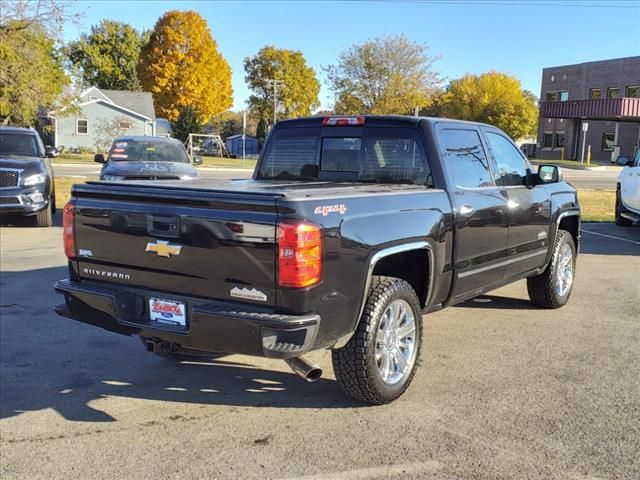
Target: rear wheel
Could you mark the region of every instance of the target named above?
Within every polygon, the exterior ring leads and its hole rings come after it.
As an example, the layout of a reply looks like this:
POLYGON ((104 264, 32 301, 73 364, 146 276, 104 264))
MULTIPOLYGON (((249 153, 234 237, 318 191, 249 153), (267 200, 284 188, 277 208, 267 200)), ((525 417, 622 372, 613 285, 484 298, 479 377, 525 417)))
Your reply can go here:
POLYGON ((37 213, 34 217, 34 222, 35 226, 40 227, 48 227, 52 226, 52 205, 51 200, 47 207, 43 210, 37 213))
POLYGON ((615 221, 616 225, 621 226, 629 226, 633 223, 629 219, 622 217, 623 210, 623 206, 622 206, 620 189, 619 186, 616 192, 615 213, 615 221))
POLYGON ((574 280, 576 256, 576 247, 571 233, 565 230, 558 230, 550 263, 542 274, 527 279, 528 294, 532 302, 538 306, 551 309, 559 308, 566 304, 571 294, 574 280))
POLYGON ((422 313, 418 298, 410 284, 403 280, 391 277, 374 277, 372 286, 364 311, 354 335, 344 347, 334 350, 332 354, 334 372, 339 385, 346 394, 356 399, 373 404, 384 404, 389 403, 401 396, 411 383, 417 367, 422 337, 422 313))

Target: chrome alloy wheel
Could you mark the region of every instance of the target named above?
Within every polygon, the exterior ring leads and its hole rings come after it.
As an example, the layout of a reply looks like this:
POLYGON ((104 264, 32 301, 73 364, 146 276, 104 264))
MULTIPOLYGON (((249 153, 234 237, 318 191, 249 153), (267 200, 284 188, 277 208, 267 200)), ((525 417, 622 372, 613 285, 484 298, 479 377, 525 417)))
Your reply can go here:
POLYGON ((556 279, 556 293, 563 298, 570 290, 573 280, 573 255, 572 250, 569 244, 565 243, 562 247, 560 251, 557 264, 556 279))
POLYGON ((416 324, 413 312, 408 302, 400 298, 390 303, 382 316, 377 329, 375 348, 375 359, 381 379, 388 385, 394 385, 400 382, 412 369, 417 351, 416 340, 416 324))

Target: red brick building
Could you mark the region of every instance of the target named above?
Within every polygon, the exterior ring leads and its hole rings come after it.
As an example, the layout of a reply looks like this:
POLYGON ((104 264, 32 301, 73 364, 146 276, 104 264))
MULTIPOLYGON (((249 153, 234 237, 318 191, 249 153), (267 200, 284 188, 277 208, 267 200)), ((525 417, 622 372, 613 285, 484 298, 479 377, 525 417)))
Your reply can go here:
POLYGON ((585 152, 591 146, 592 161, 606 162, 611 160, 619 150, 619 155, 631 156, 640 145, 640 56, 590 62, 572 65, 544 68, 542 75, 537 157, 545 159, 560 159, 563 154, 565 159, 580 159, 582 155, 583 125, 588 124, 585 139, 585 152))

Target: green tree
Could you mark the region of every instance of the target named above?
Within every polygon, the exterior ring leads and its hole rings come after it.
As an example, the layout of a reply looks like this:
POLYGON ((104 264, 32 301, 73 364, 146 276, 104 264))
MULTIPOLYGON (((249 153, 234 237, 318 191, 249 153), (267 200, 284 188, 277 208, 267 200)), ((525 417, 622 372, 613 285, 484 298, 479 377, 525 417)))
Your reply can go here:
POLYGON ((258 141, 261 148, 263 146, 266 139, 268 129, 266 120, 264 118, 260 117, 258 120, 256 128, 256 136, 258 139, 258 141))
POLYGON ((244 58, 244 66, 247 84, 252 93, 249 98, 248 102, 253 112, 266 121, 270 121, 273 117, 273 89, 268 80, 276 80, 280 82, 277 88, 278 118, 290 118, 310 115, 312 110, 319 106, 319 99, 320 85, 317 79, 315 70, 307 65, 304 55, 299 51, 280 49, 270 46, 264 46, 255 56, 244 58))
POLYGON ((108 20, 103 20, 98 26, 92 26, 90 34, 82 34, 78 40, 70 43, 67 47, 67 53, 69 60, 74 67, 78 69, 82 83, 85 87, 94 86, 101 88, 119 90, 141 90, 141 85, 136 70, 143 42, 143 37, 137 30, 127 23, 108 20))
POLYGON ((209 118, 231 108, 232 102, 231 70, 227 62, 220 53, 204 18, 195 12, 174 10, 165 13, 157 22, 141 52, 138 70, 139 77, 144 89, 152 93, 158 115, 175 122, 184 107, 192 107, 197 113, 200 124, 205 123, 209 118))
POLYGON ((452 80, 444 92, 437 100, 429 113, 458 119, 488 123, 501 129, 514 139, 529 135, 535 134, 538 114, 536 103, 536 97, 530 92, 523 89, 519 80, 512 76, 495 71, 491 71, 477 75, 468 74, 459 79, 452 80))
POLYGON ((186 106, 181 108, 179 116, 172 126, 174 136, 184 143, 186 141, 190 133, 198 134, 202 132, 202 124, 200 120, 200 116, 193 106, 186 106))
POLYGON ((53 38, 48 35, 44 27, 39 23, 15 20, 0 24, 0 120, 5 123, 26 124, 34 125, 41 109, 47 110, 54 106, 60 99, 65 87, 69 84, 69 79, 64 71, 62 59, 57 50, 53 38))
POLYGON ((354 45, 340 53, 336 64, 325 68, 329 86, 336 98, 334 111, 339 114, 402 114, 413 113, 415 107, 429 107, 433 95, 441 85, 440 76, 433 69, 435 58, 428 55, 426 46, 414 42, 402 35, 386 36, 354 45))

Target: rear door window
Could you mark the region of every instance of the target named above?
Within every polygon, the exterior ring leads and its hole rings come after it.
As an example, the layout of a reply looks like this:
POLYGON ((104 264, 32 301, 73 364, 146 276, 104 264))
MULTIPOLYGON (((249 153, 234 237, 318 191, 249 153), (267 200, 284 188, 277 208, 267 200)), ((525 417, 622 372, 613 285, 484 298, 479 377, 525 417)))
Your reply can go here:
POLYGON ((478 132, 474 129, 452 128, 445 128, 440 130, 439 136, 446 153, 445 163, 457 186, 463 188, 477 188, 494 186, 488 160, 478 132))
POLYGON ((486 138, 491 149, 497 166, 496 179, 498 185, 507 186, 521 186, 526 185, 527 166, 524 158, 521 152, 505 137, 497 133, 485 130, 486 138))

